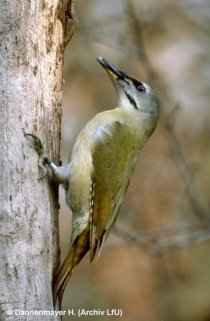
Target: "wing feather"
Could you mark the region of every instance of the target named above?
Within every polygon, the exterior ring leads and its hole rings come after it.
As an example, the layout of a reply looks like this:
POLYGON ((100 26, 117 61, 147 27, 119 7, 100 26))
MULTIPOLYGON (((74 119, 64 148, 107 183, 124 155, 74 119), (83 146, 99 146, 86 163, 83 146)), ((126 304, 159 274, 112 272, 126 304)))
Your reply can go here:
POLYGON ((125 193, 129 183, 130 179, 136 160, 138 152, 138 145, 135 132, 131 132, 128 126, 118 120, 105 125, 101 128, 97 129, 93 134, 96 139, 92 153, 93 169, 92 177, 91 198, 90 233, 90 259, 92 261, 103 242, 104 238, 108 235, 108 231, 115 221, 125 193))

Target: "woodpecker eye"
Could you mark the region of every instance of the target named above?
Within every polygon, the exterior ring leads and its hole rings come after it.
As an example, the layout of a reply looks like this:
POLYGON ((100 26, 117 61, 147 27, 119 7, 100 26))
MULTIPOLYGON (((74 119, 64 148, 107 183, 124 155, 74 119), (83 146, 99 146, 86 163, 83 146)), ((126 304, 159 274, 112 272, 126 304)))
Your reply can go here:
POLYGON ((131 78, 133 82, 134 85, 139 92, 146 93, 146 89, 142 82, 141 82, 135 78, 131 78))
POLYGON ((138 88, 136 89, 140 92, 144 92, 145 94, 146 90, 146 89, 142 83, 139 83, 136 88, 138 88))

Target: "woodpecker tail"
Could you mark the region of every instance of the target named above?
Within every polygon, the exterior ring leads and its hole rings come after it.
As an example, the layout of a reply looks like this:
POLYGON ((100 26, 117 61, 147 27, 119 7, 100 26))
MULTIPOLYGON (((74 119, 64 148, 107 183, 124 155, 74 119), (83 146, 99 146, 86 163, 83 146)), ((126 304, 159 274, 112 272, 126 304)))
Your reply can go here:
POLYGON ((61 308, 62 298, 67 284, 70 278, 73 271, 74 267, 78 265, 81 260, 89 250, 90 246, 89 245, 89 233, 90 233, 88 229, 86 229, 74 240, 70 249, 66 257, 56 272, 53 281, 52 285, 53 299, 53 304, 55 308, 56 306, 57 300, 58 298, 59 308, 61 308))

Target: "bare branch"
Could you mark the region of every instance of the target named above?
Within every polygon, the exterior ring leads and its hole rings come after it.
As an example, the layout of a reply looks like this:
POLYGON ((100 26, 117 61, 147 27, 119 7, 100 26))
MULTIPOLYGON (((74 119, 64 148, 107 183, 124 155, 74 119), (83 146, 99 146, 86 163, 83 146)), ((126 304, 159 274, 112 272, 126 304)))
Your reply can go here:
POLYGON ((141 247, 145 248, 155 254, 168 249, 169 248, 178 248, 188 246, 195 243, 198 243, 210 240, 210 229, 202 229, 195 231, 187 232, 183 232, 175 236, 169 237, 171 236, 164 237, 161 232, 159 236, 155 235, 152 230, 150 231, 146 231, 147 234, 143 233, 139 235, 134 235, 124 230, 117 226, 114 226, 114 234, 119 237, 128 242, 141 247))
POLYGON ((179 235, 175 237, 169 238, 162 238, 153 246, 152 250, 156 253, 172 247, 174 248, 178 248, 191 245, 196 243, 200 243, 205 241, 209 241, 210 239, 210 229, 202 229, 189 234, 187 234, 179 235))

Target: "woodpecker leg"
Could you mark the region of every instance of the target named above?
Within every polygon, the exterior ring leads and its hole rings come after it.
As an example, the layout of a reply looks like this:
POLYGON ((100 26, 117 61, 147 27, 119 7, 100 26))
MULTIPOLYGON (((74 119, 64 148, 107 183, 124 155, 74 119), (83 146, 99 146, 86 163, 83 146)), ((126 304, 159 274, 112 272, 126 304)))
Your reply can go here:
POLYGON ((45 158, 45 164, 47 164, 50 169, 52 173, 52 177, 54 181, 65 186, 63 187, 66 188, 68 187, 68 180, 69 166, 58 166, 54 164, 54 163, 47 158, 47 161, 45 158))
POLYGON ((42 176, 37 179, 42 179, 46 177, 48 174, 48 168, 51 170, 52 174, 52 179, 56 182, 60 184, 62 184, 66 186, 68 183, 68 174, 69 170, 67 165, 67 167, 59 166, 55 165, 44 153, 43 150, 43 146, 41 141, 36 135, 29 133, 25 133, 25 136, 29 136, 33 138, 34 146, 35 149, 39 157, 38 165, 41 170, 42 170, 43 174, 42 176))

